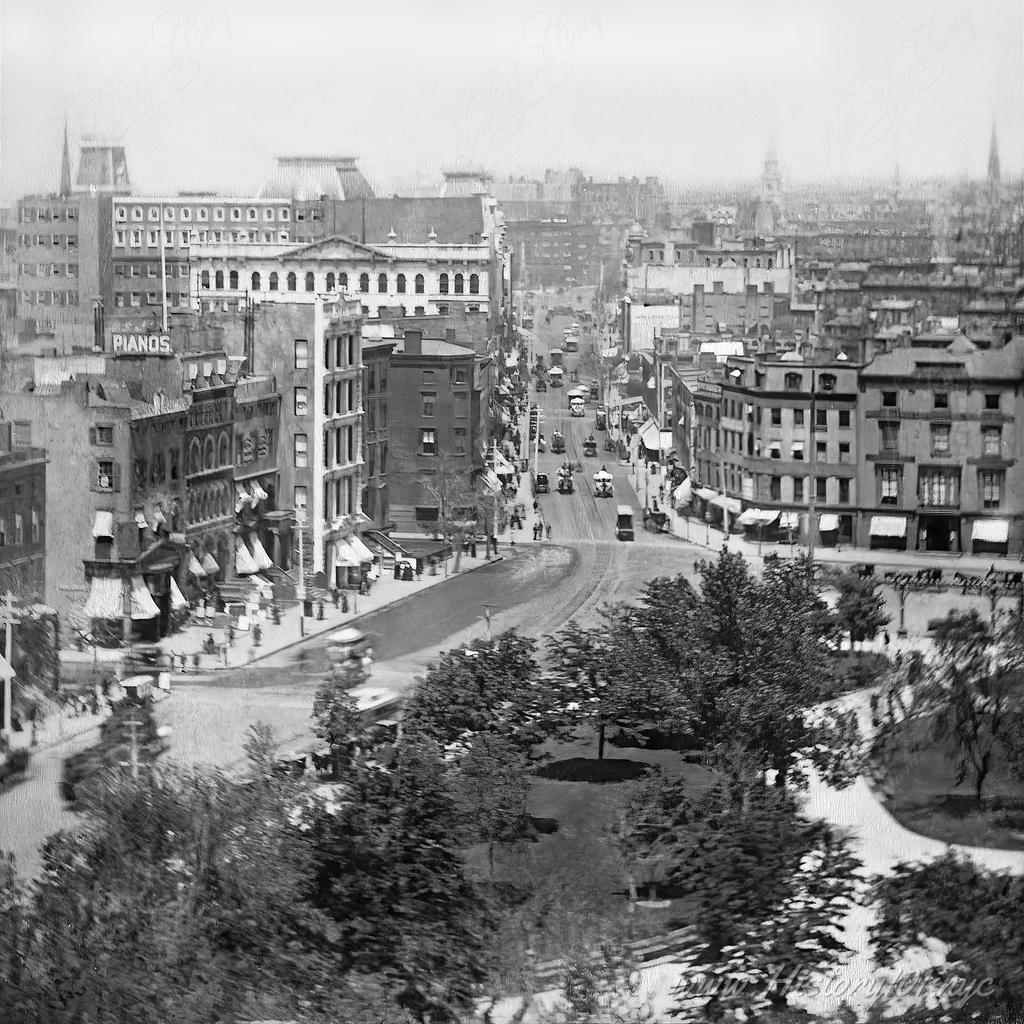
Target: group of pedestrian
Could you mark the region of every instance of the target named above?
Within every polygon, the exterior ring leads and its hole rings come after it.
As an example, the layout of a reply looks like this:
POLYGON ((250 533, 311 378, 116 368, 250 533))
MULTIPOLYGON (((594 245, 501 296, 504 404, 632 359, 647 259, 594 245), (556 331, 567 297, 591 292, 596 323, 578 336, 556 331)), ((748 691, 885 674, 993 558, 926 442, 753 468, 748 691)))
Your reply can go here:
POLYGON ((538 541, 546 536, 549 541, 551 538, 551 527, 550 523, 545 523, 542 518, 534 522, 533 531, 533 537, 534 541, 538 541))

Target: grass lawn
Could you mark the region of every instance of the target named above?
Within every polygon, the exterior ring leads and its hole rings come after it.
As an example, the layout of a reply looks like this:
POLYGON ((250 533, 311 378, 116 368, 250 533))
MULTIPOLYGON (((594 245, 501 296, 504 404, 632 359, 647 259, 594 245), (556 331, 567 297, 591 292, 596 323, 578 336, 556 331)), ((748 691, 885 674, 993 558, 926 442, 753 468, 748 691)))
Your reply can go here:
MULTIPOLYGON (((495 980, 499 987, 517 991, 528 960, 525 950, 531 949, 538 961, 562 958, 577 946, 598 947, 602 942, 655 936, 679 925, 686 912, 677 902, 661 908, 636 907, 628 898, 628 878, 612 834, 624 805, 641 781, 559 781, 534 775, 526 808, 533 818, 553 819, 558 825, 556 832, 539 836, 538 841, 497 848, 495 855, 495 881, 510 883, 529 893, 497 941, 503 977, 495 980)), ((681 773, 692 779, 695 793, 706 789, 712 776, 706 769, 684 762, 678 752, 606 745, 604 761, 657 766, 670 774, 681 773)), ((568 764, 590 777, 596 764, 597 741, 591 730, 583 729, 574 741, 548 744, 544 749, 551 767, 568 764)), ((468 860, 474 874, 488 871, 486 851, 476 847, 468 860)), ((623 774, 634 774, 631 766, 623 774)))
POLYGON ((1024 784, 997 765, 987 778, 983 792, 984 801, 980 809, 975 802, 970 775, 959 787, 955 785, 955 763, 946 750, 930 738, 928 722, 916 722, 904 725, 900 737, 900 752, 894 756, 885 780, 886 806, 899 822, 913 831, 951 843, 1009 849, 1024 849, 1024 784))

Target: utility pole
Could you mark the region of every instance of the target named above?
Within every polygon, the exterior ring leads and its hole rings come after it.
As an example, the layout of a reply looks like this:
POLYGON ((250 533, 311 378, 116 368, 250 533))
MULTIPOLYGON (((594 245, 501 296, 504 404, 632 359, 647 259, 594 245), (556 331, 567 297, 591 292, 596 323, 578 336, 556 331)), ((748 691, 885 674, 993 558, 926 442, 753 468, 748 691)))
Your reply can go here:
POLYGON ((813 563, 815 555, 815 541, 816 529, 815 524, 816 478, 815 474, 816 466, 816 371, 811 370, 810 422, 809 427, 810 442, 808 455, 810 471, 807 534, 807 543, 810 562, 813 563))
POLYGON ((295 588, 296 598, 299 604, 299 613, 300 636, 305 636, 305 609, 306 591, 304 571, 304 540, 305 510, 297 506, 294 511, 296 524, 298 531, 298 577, 295 588))
POLYGON ((2 735, 6 738, 10 737, 12 730, 12 710, 14 669, 13 664, 13 625, 15 614, 13 603, 13 595, 9 590, 4 597, 3 611, 5 620, 5 656, 6 664, 3 668, 3 708, 2 735))

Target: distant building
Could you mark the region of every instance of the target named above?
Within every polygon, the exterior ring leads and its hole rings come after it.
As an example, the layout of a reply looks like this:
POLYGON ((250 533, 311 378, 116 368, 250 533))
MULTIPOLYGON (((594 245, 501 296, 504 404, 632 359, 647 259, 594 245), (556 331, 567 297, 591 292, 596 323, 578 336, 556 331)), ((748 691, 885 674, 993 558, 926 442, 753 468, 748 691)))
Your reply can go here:
POLYGON ((391 402, 390 363, 397 341, 386 339, 371 341, 364 339, 363 348, 364 379, 363 384, 364 431, 363 436, 364 482, 360 509, 368 518, 367 530, 388 531, 391 527, 390 493, 388 484, 390 450, 389 406, 391 402))
POLYGON ((270 200, 293 200, 304 202, 324 199, 337 200, 368 199, 374 196, 371 186, 358 168, 354 157, 338 156, 284 156, 276 158, 274 167, 259 193, 259 198, 270 200))
POLYGON ((17 437, 14 424, 0 421, 0 594, 10 592, 23 601, 42 602, 45 594, 45 564, 47 541, 46 516, 46 453, 42 448, 27 446, 14 447, 17 437))

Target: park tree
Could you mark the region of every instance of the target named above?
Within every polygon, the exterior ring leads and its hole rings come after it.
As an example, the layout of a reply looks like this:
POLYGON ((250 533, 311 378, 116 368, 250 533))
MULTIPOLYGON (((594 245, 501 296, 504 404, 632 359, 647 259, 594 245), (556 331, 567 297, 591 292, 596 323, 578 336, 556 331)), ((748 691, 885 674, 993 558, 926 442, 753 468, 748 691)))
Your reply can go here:
POLYGON ((973 610, 966 613, 953 613, 933 623, 935 653, 917 674, 908 717, 929 720, 936 740, 946 744, 955 762, 955 785, 960 785, 969 778, 978 804, 982 803, 985 784, 1000 755, 1010 747, 1019 722, 1020 692, 1024 677, 1024 649, 1018 624, 1014 623, 995 628, 973 610))
POLYGON ((880 912, 870 934, 876 958, 882 966, 892 966, 909 951, 921 948, 928 939, 937 939, 948 946, 943 964, 930 970, 929 989, 945 996, 937 1012, 929 1010, 929 1020, 1018 1020, 1024 1012, 1024 879, 986 871, 970 861, 948 854, 925 864, 901 864, 887 877, 876 879, 872 894, 880 912))
POLYGON ((471 1007, 475 986, 484 979, 487 967, 486 940, 490 918, 485 896, 465 879, 459 841, 465 829, 461 811, 446 775, 439 746, 420 737, 403 740, 388 770, 367 761, 357 762, 346 779, 349 798, 339 806, 314 810, 308 824, 316 864, 311 880, 314 904, 331 918, 337 930, 335 941, 346 969, 361 976, 387 978, 399 1004, 418 1020, 440 1022, 459 1020, 471 1007))
MULTIPOLYGON (((849 950, 836 935, 856 891, 858 865, 845 840, 838 838, 824 822, 804 820, 790 793, 767 786, 759 774, 734 773, 718 778, 706 792, 690 794, 682 780, 656 778, 638 793, 628 808, 621 840, 624 855, 634 863, 661 862, 668 887, 694 903, 693 921, 705 950, 701 957, 705 984, 698 989, 697 1002, 708 1012, 742 1007, 746 1013, 783 1009, 788 996, 815 984, 815 977, 839 964, 849 950)), ((681 1013, 694 1010, 694 988, 685 985, 679 992, 681 1013)))
POLYGON ((871 640, 888 625, 889 617, 886 611, 884 597, 876 580, 870 577, 863 577, 848 571, 835 576, 834 584, 839 594, 836 606, 836 615, 840 630, 849 636, 852 647, 865 641, 871 640))
POLYGON ((313 709, 314 729, 317 736, 326 745, 330 764, 330 777, 336 781, 344 779, 366 741, 366 731, 360 715, 356 701, 346 690, 331 680, 327 680, 318 690, 315 696, 313 709))
POLYGON ((525 754, 547 737, 558 734, 566 728, 561 703, 564 698, 557 688, 543 678, 536 657, 536 643, 510 629, 491 640, 476 640, 466 648, 446 651, 419 682, 407 701, 403 724, 407 732, 437 742, 453 757, 462 757, 477 735, 485 733, 501 734, 525 754))
POLYGON ((470 842, 486 844, 490 879, 494 878, 496 844, 516 842, 528 834, 529 826, 526 803, 529 786, 526 758, 507 736, 484 733, 475 737, 470 748, 452 773, 452 790, 463 821, 465 835, 470 842))

